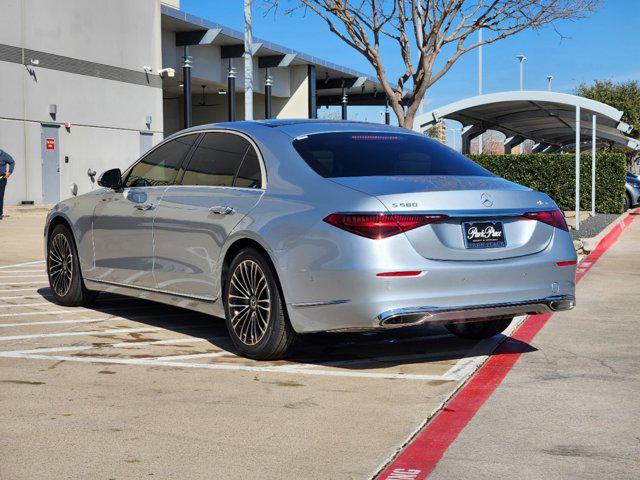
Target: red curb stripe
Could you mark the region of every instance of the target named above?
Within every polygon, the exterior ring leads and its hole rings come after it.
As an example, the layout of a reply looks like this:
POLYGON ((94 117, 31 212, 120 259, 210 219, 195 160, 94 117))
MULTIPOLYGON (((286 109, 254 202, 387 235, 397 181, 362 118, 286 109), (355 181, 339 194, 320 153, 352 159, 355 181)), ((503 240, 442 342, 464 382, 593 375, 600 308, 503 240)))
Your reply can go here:
MULTIPOLYGON (((380 480, 422 480, 427 478, 433 471, 445 452, 503 380, 522 354, 522 344, 531 342, 536 335, 553 315, 551 314, 529 316, 517 330, 499 346, 490 358, 449 402, 414 438, 384 470, 375 479, 380 480)), ((627 216, 621 221, 600 241, 596 247, 577 267, 576 282, 580 280, 619 238, 621 234, 634 220, 634 216, 627 216)), ((640 213, 640 209, 636 209, 631 214, 636 215, 640 213)))

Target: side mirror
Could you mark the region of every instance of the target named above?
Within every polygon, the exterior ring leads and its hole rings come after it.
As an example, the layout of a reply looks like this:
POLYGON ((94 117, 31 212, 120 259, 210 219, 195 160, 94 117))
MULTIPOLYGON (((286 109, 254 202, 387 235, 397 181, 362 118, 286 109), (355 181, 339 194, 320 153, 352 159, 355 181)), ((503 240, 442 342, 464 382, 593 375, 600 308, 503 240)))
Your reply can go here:
POLYGON ((97 181, 98 185, 103 187, 110 188, 114 190, 120 190, 122 187, 122 176, 120 168, 114 168, 106 171, 101 174, 97 181))

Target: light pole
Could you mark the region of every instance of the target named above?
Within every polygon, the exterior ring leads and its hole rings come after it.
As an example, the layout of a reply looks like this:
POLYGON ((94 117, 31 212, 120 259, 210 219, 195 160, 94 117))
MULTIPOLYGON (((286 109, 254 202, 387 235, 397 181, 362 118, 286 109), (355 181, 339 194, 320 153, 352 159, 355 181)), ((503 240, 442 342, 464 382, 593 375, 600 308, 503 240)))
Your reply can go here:
POLYGON ((520 75, 520 91, 524 91, 523 67, 524 61, 526 60, 526 56, 525 56, 521 54, 516 56, 516 57, 519 61, 520 75))
MULTIPOLYGON (((478 41, 479 45, 478 50, 478 94, 482 96, 483 90, 483 63, 482 50, 483 32, 481 27, 478 31, 478 41)), ((478 138, 478 153, 481 154, 483 153, 483 137, 481 133, 478 138)), ((482 0, 479 3, 479 7, 482 7, 482 0)))
POLYGON ((551 91, 551 89, 553 77, 552 75, 547 75, 547 90, 550 91, 551 91))
POLYGON ((244 0, 244 18, 245 22, 244 43, 244 66, 245 88, 245 120, 253 120, 253 68, 252 45, 252 0, 244 0))

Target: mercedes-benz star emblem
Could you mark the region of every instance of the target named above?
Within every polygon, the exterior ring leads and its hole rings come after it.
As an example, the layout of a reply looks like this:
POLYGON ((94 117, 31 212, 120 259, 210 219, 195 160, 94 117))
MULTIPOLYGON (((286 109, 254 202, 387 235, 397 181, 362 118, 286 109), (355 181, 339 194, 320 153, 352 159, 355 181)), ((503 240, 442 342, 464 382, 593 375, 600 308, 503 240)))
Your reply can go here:
POLYGON ((493 205, 493 199, 486 193, 482 193, 481 196, 481 200, 482 204, 486 207, 492 207, 493 205))

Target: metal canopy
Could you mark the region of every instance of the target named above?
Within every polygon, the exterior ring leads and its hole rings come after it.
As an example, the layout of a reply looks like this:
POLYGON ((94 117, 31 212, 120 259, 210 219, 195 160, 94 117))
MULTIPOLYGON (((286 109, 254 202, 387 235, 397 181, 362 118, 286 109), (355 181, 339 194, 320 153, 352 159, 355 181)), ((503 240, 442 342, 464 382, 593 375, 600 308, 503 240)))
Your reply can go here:
POLYGON ((545 91, 510 91, 472 97, 436 109, 416 117, 413 129, 422 132, 443 119, 457 120, 462 124, 462 153, 470 153, 471 140, 488 130, 500 131, 507 137, 504 143, 505 153, 511 153, 511 148, 529 139, 535 142, 534 153, 569 150, 575 151, 575 228, 579 231, 580 185, 580 150, 592 149, 592 203, 591 214, 595 215, 596 144, 601 142, 640 150, 640 142, 625 136, 632 130, 631 126, 621 121, 622 112, 606 104, 575 95, 545 91))
POLYGON ((576 109, 580 108, 580 139, 581 149, 589 149, 592 139, 592 116, 597 116, 596 140, 603 142, 640 149, 638 142, 625 136, 632 128, 621 120, 622 112, 602 103, 574 95, 545 91, 511 91, 477 96, 452 103, 416 117, 415 129, 423 132, 442 119, 457 120, 466 127, 463 131, 463 144, 486 130, 496 130, 505 134, 508 141, 512 139, 510 146, 514 146, 527 139, 551 149, 574 149, 576 140, 576 109))

